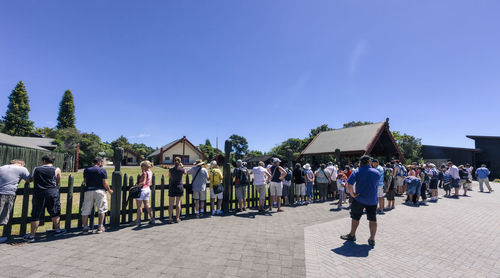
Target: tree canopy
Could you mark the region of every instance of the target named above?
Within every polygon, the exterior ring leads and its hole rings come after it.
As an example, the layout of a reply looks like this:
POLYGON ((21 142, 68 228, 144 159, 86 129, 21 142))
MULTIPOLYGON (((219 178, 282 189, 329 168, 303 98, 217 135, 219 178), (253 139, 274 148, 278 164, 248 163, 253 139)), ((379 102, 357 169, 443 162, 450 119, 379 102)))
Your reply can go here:
POLYGON ((11 93, 9 97, 9 103, 7 109, 6 114, 3 118, 4 122, 2 132, 10 135, 17 136, 29 136, 32 132, 34 128, 34 122, 29 120, 29 112, 30 110, 28 94, 22 81, 19 82, 11 93))
POLYGON ((348 128, 353 127, 366 125, 373 124, 373 122, 367 121, 353 121, 343 124, 343 128, 348 128))
POLYGON ((245 137, 234 134, 229 137, 232 143, 232 151, 234 154, 235 159, 241 159, 248 154, 248 143, 246 138, 245 137))
POLYGON ((72 93, 70 90, 66 90, 60 103, 59 112, 57 120, 57 128, 60 129, 71 128, 75 128, 75 109, 73 97, 72 93))
POLYGON ((214 147, 212 145, 209 139, 206 139, 205 144, 202 144, 198 145, 198 147, 204 154, 208 161, 212 161, 213 160, 219 155, 223 154, 223 152, 221 150, 214 147))

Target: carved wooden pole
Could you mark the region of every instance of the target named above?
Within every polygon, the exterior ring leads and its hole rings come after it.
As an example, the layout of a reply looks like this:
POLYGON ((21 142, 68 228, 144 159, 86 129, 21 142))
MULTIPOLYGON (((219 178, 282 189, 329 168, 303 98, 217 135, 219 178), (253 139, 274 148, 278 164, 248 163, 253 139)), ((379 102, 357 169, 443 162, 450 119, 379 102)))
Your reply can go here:
MULTIPOLYGON (((289 196, 288 196, 290 204, 292 204, 296 201, 294 200, 295 194, 295 183, 292 175, 291 183, 289 192, 289 196)), ((288 165, 288 169, 291 171, 293 171, 294 167, 293 162, 293 151, 290 149, 288 149, 287 152, 288 165)))
POLYGON ((110 223, 112 228, 118 228, 120 224, 121 197, 122 193, 122 181, 121 164, 123 157, 123 148, 115 148, 114 153, 114 161, 115 169, 112 175, 112 188, 114 192, 111 198, 111 216, 110 223))
POLYGON ((222 208, 224 213, 230 212, 229 211, 231 198, 233 197, 230 195, 232 183, 231 171, 230 162, 230 155, 232 147, 232 145, 231 140, 226 140, 225 143, 225 162, 223 168, 223 180, 224 188, 223 201, 222 208))

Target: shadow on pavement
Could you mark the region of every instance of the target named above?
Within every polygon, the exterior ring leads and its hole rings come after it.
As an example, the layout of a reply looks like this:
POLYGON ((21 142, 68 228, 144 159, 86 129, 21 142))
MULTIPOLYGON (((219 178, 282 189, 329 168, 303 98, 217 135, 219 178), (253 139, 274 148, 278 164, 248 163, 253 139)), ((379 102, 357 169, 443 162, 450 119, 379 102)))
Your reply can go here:
POLYGON ((365 244, 359 245, 352 241, 346 241, 342 246, 331 250, 333 252, 339 255, 341 255, 347 257, 368 257, 369 253, 369 251, 373 249, 373 247, 367 244, 365 244))

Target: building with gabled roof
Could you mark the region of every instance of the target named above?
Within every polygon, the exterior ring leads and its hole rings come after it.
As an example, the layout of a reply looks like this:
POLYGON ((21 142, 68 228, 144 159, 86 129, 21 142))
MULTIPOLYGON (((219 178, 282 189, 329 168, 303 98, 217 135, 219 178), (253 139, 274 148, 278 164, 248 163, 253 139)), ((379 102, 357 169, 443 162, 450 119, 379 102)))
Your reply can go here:
POLYGON ((187 165, 192 164, 198 159, 206 160, 205 156, 203 152, 193 144, 192 144, 185 136, 181 138, 173 141, 163 146, 159 149, 152 153, 147 156, 147 158, 157 165, 160 164, 173 164, 175 157, 181 157, 182 162, 187 165))
POLYGON ((298 159, 309 156, 335 155, 339 160, 343 157, 358 157, 364 155, 368 155, 376 157, 385 157, 388 161, 395 157, 402 161, 405 160, 403 155, 392 135, 389 128, 389 119, 387 118, 385 122, 381 122, 377 123, 359 126, 320 132, 306 147, 302 152, 298 159))
POLYGON ((52 151, 58 146, 55 143, 55 139, 51 138, 36 137, 32 137, 12 136, 4 133, 0 133, 0 145, 7 145, 35 149, 39 150, 52 151))

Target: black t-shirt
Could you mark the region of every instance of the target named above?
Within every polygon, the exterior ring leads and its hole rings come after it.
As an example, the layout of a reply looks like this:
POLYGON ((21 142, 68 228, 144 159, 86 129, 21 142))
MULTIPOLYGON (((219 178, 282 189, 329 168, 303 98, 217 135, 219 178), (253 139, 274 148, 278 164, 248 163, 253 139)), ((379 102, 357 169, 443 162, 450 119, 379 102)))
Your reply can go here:
POLYGON ((34 189, 38 191, 47 190, 57 189, 56 172, 57 167, 49 166, 39 166, 34 169, 33 173, 34 189))
POLYGON ((169 189, 172 190, 178 189, 179 190, 183 190, 183 185, 182 178, 185 172, 185 169, 181 167, 172 167, 174 168, 170 168, 169 171, 171 176, 170 178, 169 189))
POLYGON ((469 174, 467 170, 465 169, 460 169, 459 171, 459 175, 461 179, 468 179, 469 174))
POLYGON ((97 166, 93 166, 86 169, 84 171, 83 175, 86 182, 86 191, 90 191, 99 190, 101 189, 104 190, 103 179, 107 179, 107 173, 105 169, 101 167, 97 166))
POLYGON ((295 168, 293 171, 293 176, 295 184, 301 184, 305 183, 305 181, 304 170, 301 168, 295 168))

